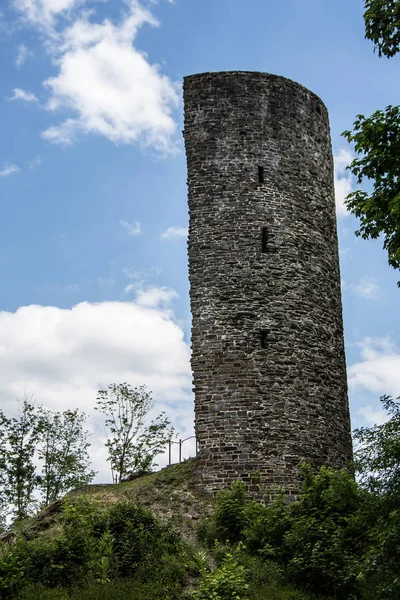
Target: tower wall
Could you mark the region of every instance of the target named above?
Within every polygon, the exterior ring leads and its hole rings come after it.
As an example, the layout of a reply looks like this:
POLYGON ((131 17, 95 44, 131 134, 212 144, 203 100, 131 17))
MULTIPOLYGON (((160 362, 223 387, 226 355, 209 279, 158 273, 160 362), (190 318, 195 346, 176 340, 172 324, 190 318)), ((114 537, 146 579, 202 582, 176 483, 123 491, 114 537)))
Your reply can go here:
POLYGON ((296 493, 299 485, 299 465, 304 459, 317 466, 345 467, 352 456, 343 337, 342 313, 333 178, 333 164, 327 109, 318 97, 300 85, 284 78, 264 73, 223 72, 192 75, 184 79, 185 120, 184 133, 188 170, 190 227, 188 248, 192 323, 192 363, 195 397, 195 428, 199 446, 198 480, 205 491, 214 492, 239 476, 246 481, 250 493, 257 497, 260 477, 262 486, 283 487, 288 494, 296 493))

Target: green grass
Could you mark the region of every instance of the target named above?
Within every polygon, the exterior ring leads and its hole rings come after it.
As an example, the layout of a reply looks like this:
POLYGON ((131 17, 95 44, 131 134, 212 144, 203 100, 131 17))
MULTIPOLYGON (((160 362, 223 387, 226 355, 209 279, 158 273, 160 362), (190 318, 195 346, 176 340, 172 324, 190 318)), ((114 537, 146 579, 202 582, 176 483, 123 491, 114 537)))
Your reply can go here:
POLYGON ((322 597, 310 595, 305 592, 297 590, 290 586, 282 585, 273 581, 272 583, 263 585, 252 590, 250 592, 249 596, 250 600, 317 600, 322 597))
POLYGON ((131 580, 122 580, 101 584, 93 583, 83 587, 79 587, 69 590, 61 588, 48 589, 40 584, 32 585, 24 589, 14 600, 182 600, 182 593, 180 589, 172 590, 166 589, 164 585, 160 583, 143 583, 131 580))

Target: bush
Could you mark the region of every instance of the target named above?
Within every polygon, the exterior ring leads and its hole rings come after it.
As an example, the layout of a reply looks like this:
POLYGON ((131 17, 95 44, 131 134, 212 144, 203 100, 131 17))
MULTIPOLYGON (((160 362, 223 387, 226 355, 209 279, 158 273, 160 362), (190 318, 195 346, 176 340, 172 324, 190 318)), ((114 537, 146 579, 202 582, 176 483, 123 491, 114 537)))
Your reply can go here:
POLYGON ((13 596, 14 600, 151 600, 182 600, 182 595, 181 590, 177 591, 172 591, 166 588, 159 582, 144 583, 128 579, 126 580, 119 580, 102 584, 93 582, 81 587, 76 587, 68 589, 59 587, 50 589, 40 584, 33 584, 23 589, 18 596, 13 596))
POLYGON ((290 529, 292 524, 291 511, 291 507, 286 501, 282 492, 271 504, 264 506, 258 503, 254 502, 248 505, 246 512, 247 525, 243 533, 244 542, 250 553, 263 557, 267 560, 271 559, 283 561, 284 557, 284 541, 285 535, 290 529))
POLYGON ((129 502, 117 503, 104 513, 98 526, 98 531, 108 531, 113 538, 113 551, 117 572, 120 577, 131 577, 141 564, 146 565, 147 572, 152 574, 151 565, 157 566, 163 555, 178 555, 184 550, 179 536, 170 526, 160 522, 149 510, 129 502))
POLYGON ((248 588, 246 581, 246 574, 244 566, 238 564, 231 555, 228 554, 219 568, 209 573, 205 573, 201 580, 198 589, 192 595, 193 600, 249 600, 247 595, 245 594, 248 588))
POLYGON ((231 543, 238 542, 241 538, 243 530, 246 524, 245 511, 246 497, 245 486, 241 480, 235 480, 229 488, 221 490, 217 495, 217 499, 214 517, 217 535, 219 540, 223 542, 227 541, 231 543))
POLYGON ((365 500, 363 492, 359 489, 351 474, 346 471, 334 471, 323 466, 315 476, 308 465, 303 465, 305 491, 300 500, 291 506, 291 526, 284 536, 284 549, 288 575, 293 582, 317 593, 349 598, 358 594, 357 581, 361 568, 362 556, 367 548, 368 539, 362 513, 365 500))
POLYGON ((212 548, 216 539, 218 538, 217 530, 215 520, 212 516, 211 518, 203 518, 198 521, 196 528, 196 535, 199 542, 209 548, 212 548))
MULTIPOLYGON (((101 513, 98 507, 84 499, 75 499, 65 504, 61 519, 61 531, 53 538, 43 534, 30 541, 21 537, 10 546, 5 545, 0 551, 0 597, 12 597, 28 584, 39 584, 48 588, 70 588, 77 584, 84 588, 89 584, 96 587, 96 583, 109 584, 117 577, 124 578, 136 577, 138 584, 162 588, 174 598, 182 588, 186 575, 183 545, 178 534, 168 525, 161 522, 148 510, 129 502, 120 503, 101 513)), ((50 599, 53 592, 47 591, 50 599)))

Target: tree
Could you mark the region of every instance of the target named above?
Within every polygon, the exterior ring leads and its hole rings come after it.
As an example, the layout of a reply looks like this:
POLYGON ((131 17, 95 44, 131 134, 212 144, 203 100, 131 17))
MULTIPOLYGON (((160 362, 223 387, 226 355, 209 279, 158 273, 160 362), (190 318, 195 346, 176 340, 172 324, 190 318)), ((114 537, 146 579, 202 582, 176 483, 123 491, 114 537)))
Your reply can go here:
POLYGON ((161 413, 147 425, 146 422, 154 406, 154 401, 144 385, 137 387, 133 387, 126 383, 117 384, 111 383, 106 390, 99 390, 96 409, 104 414, 107 437, 106 445, 109 455, 108 459, 111 464, 113 482, 118 483, 125 477, 136 471, 150 469, 156 456, 163 450, 167 442, 173 436, 173 428, 163 412, 161 413))
POLYGON ((376 424, 371 427, 362 427, 354 431, 355 440, 359 443, 355 454, 356 468, 360 475, 360 481, 369 491, 395 499, 397 504, 400 497, 400 397, 395 400, 390 396, 384 394, 380 400, 389 417, 388 421, 380 425, 376 424))
POLYGON ((29 397, 25 397, 20 408, 20 414, 8 420, 2 415, 6 429, 4 464, 5 470, 4 493, 16 521, 21 520, 28 516, 34 503, 34 492, 37 482, 37 478, 34 461, 35 449, 38 438, 37 419, 35 408, 29 397))
POLYGON ((38 411, 38 427, 39 437, 37 445, 38 456, 42 463, 42 471, 38 478, 38 487, 42 493, 42 501, 43 505, 49 504, 71 489, 87 484, 92 480, 96 473, 90 469, 90 461, 87 450, 90 444, 87 440, 88 432, 82 429, 87 417, 76 409, 62 412, 56 412, 40 407, 38 411))
POLYGON ((365 0, 365 10, 364 14, 365 30, 365 37, 374 43, 374 51, 377 50, 380 57, 384 55, 389 58, 394 56, 399 50, 400 44, 400 4, 398 0, 365 0))
POLYGON ((387 600, 397 600, 400 596, 400 433, 400 397, 395 400, 390 396, 384 395, 380 400, 388 414, 388 421, 380 425, 376 424, 371 427, 363 427, 355 430, 355 438, 359 445, 355 453, 356 467, 359 473, 361 483, 369 492, 369 499, 372 507, 366 527, 371 541, 369 550, 365 556, 363 574, 366 586, 373 590, 373 598, 381 598, 387 600))
MULTIPOLYGON (((400 269, 400 121, 400 106, 389 106, 384 110, 378 110, 369 117, 359 114, 354 122, 352 131, 347 130, 342 133, 349 143, 354 143, 355 151, 362 157, 354 159, 348 168, 360 184, 366 179, 373 181, 373 188, 371 194, 360 189, 348 195, 345 202, 351 213, 360 218, 360 227, 355 234, 365 239, 375 239, 382 235, 384 248, 388 253, 388 262, 394 269, 400 269)), ((366 38, 372 40, 379 55, 384 55, 390 58, 400 50, 400 0, 365 0, 365 11, 364 15, 366 38)))
POLYGON ((7 514, 7 504, 6 485, 7 481, 6 472, 7 440, 8 425, 9 421, 0 409, 0 533, 5 529, 5 525, 7 514))

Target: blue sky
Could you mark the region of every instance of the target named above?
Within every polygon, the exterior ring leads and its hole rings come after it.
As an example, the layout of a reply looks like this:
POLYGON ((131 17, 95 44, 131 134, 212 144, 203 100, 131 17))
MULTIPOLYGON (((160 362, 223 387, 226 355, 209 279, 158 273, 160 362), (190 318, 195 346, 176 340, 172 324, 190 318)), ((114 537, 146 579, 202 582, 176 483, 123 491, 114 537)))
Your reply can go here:
MULTIPOLYGON (((187 272, 186 235, 187 220, 186 169, 182 135, 182 78, 189 73, 223 70, 259 70, 286 76, 308 87, 322 98, 329 109, 335 162, 346 346, 353 425, 358 426, 382 419, 378 397, 382 394, 400 395, 399 274, 389 267, 381 242, 355 239, 356 219, 344 212, 342 198, 356 185, 345 169, 353 154, 339 133, 350 127, 357 113, 368 114, 398 100, 399 59, 379 59, 363 36, 363 1, 334 0, 282 0, 278 3, 261 0, 162 0, 142 3, 132 0, 4 0, 0 9, 0 49, 2 60, 0 87, 0 198, 1 206, 0 237, 0 387, 6 412, 15 411, 16 399, 26 393, 52 408, 78 408, 91 412, 97 389, 113 381, 145 382, 153 391, 159 407, 167 411, 183 438, 192 433, 193 417, 189 360, 190 314, 187 272)), ((93 457, 102 479, 107 478, 98 424, 93 425, 93 457)))

